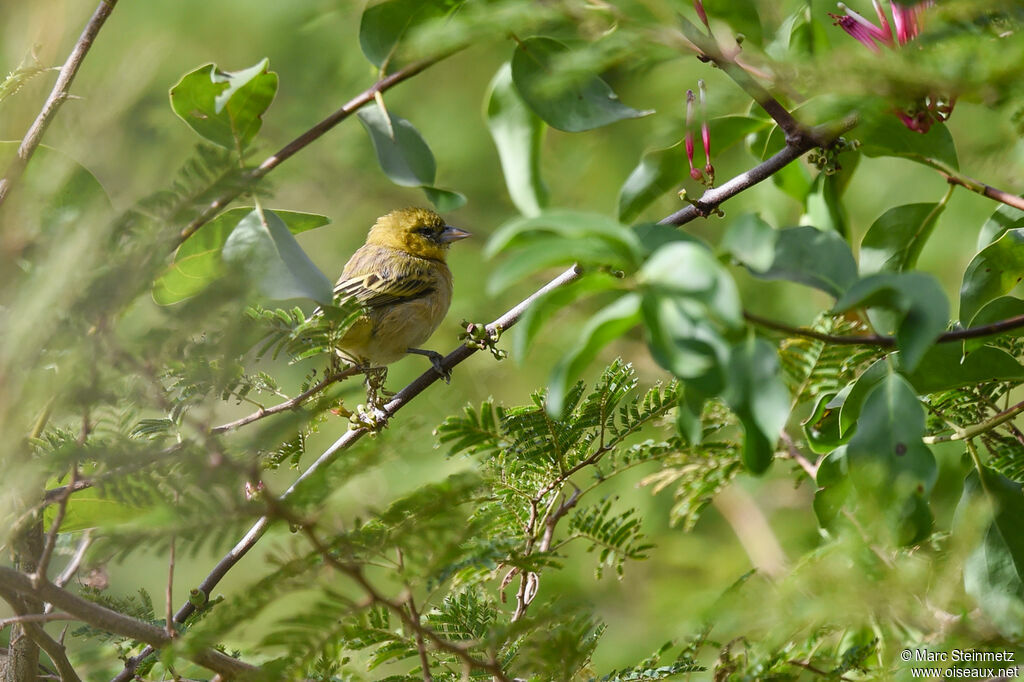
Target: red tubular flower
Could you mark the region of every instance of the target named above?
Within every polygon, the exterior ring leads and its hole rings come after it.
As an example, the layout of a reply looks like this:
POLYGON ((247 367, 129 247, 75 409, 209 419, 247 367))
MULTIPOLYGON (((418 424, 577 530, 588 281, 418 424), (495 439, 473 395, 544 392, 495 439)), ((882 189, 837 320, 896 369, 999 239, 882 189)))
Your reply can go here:
MULTIPOLYGON (((905 45, 920 33, 920 16, 924 10, 934 4, 934 0, 926 0, 906 5, 890 0, 890 9, 892 16, 891 26, 879 0, 872 0, 879 22, 878 26, 841 3, 837 4, 844 14, 840 15, 829 13, 836 25, 874 52, 880 52, 880 45, 896 48, 905 45)), ((917 132, 926 133, 935 122, 945 121, 952 112, 955 98, 946 98, 930 93, 907 109, 898 109, 894 112, 908 128, 917 132)))
POLYGON ((690 174, 693 179, 699 182, 703 182, 703 176, 700 170, 695 167, 694 162, 694 139, 693 126, 694 116, 695 96, 692 90, 687 90, 686 99, 686 123, 685 148, 690 170, 690 174))
POLYGON ((710 30, 708 18, 704 8, 702 0, 694 0, 694 6, 697 13, 702 23, 710 30))
POLYGON ((711 155, 711 147, 710 132, 707 115, 706 100, 706 88, 705 83, 702 79, 698 81, 698 89, 700 97, 700 105, 702 121, 701 125, 702 141, 705 154, 706 164, 704 170, 708 177, 708 184, 713 186, 714 180, 714 168, 710 161, 711 155))

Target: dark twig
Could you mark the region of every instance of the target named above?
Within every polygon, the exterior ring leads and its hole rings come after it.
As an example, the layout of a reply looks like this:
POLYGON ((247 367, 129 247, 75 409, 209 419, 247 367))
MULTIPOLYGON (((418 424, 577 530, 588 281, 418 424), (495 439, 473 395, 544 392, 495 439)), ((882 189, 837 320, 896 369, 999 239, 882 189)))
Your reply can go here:
POLYGON ((716 208, 726 200, 768 178, 799 157, 819 145, 818 139, 831 140, 856 126, 855 119, 847 119, 837 126, 818 127, 813 134, 802 136, 798 141, 787 145, 773 156, 746 172, 740 174, 718 187, 709 189, 698 199, 686 207, 659 221, 659 224, 680 226, 699 217, 707 217, 716 208))
POLYGON ((86 530, 76 549, 74 554, 69 562, 58 577, 52 582, 59 587, 65 587, 72 579, 79 569, 87 551, 93 541, 91 530, 86 530))
MULTIPOLYGON (((753 324, 790 335, 813 339, 835 345, 861 345, 883 347, 893 347, 897 345, 895 337, 874 334, 854 335, 833 335, 793 326, 744 311, 744 318, 753 324)), ((954 330, 940 334, 936 339, 937 343, 957 342, 969 339, 989 337, 1007 331, 1024 327, 1024 315, 1019 315, 992 323, 964 329, 954 330)))
MULTIPOLYGON (((0 566, 0 589, 23 596, 32 596, 50 603, 77 618, 99 629, 147 643, 158 649, 169 645, 171 641, 163 629, 127 616, 85 599, 45 581, 36 587, 29 577, 11 568, 0 566)), ((257 672, 256 668, 212 649, 203 649, 195 652, 182 652, 192 661, 211 670, 231 676, 242 676, 257 672)), ((25 623, 26 629, 33 625, 38 626, 32 623, 25 623)))
POLYGON ((362 368, 352 367, 329 375, 313 386, 296 396, 286 401, 268 408, 262 408, 251 414, 237 420, 211 428, 209 433, 220 434, 244 426, 269 416, 297 408, 309 399, 319 393, 328 386, 349 377, 362 372, 362 368))
MULTIPOLYGON (((700 209, 692 205, 661 220, 661 224, 680 226, 708 214, 704 207, 714 207, 768 177, 813 147, 788 145, 784 150, 718 188, 708 191, 697 203, 700 209)), ((208 597, 223 578, 257 543, 269 527, 271 520, 265 516, 258 520, 240 540, 217 564, 200 584, 197 589, 208 597)), ((535 301, 549 292, 567 285, 580 277, 581 269, 573 265, 486 327, 488 334, 500 333, 512 327, 535 301)), ((332 463, 341 452, 345 451, 371 430, 365 427, 350 429, 323 452, 292 484, 279 498, 283 501, 307 480, 332 463)), ((378 411, 383 423, 440 378, 440 374, 431 368, 406 386, 378 411)), ((464 343, 451 352, 441 360, 441 368, 449 371, 475 353, 477 349, 464 343)), ((110 682, 125 682, 131 680, 138 665, 153 653, 153 648, 147 646, 140 654, 127 660, 124 669, 110 682)), ((196 607, 190 601, 184 603, 174 615, 174 622, 182 622, 194 612, 196 607)), ((854 121, 845 121, 833 129, 820 128, 836 136, 854 126, 854 121)), ((361 96, 372 98, 372 88, 361 96)))
POLYGON ((113 10, 118 0, 102 0, 95 10, 61 69, 53 88, 42 109, 30 127, 20 144, 16 155, 0 180, 0 205, 2 205, 14 183, 20 178, 50 124, 61 106, 69 97, 69 90, 85 57, 101 28, 113 10))
POLYGON ((921 159, 927 165, 937 170, 950 184, 960 186, 986 197, 1015 208, 1024 211, 1024 197, 1015 195, 991 186, 962 174, 942 162, 929 158, 921 159))
POLYGON ((767 113, 772 117, 784 132, 787 144, 799 147, 811 142, 809 149, 822 144, 814 141, 814 134, 799 123, 787 109, 763 86, 754 79, 735 59, 738 47, 731 56, 724 53, 713 36, 705 34, 695 25, 684 18, 680 18, 680 25, 685 37, 698 50, 703 61, 711 61, 731 78, 767 113))
MULTIPOLYGON (((270 526, 271 519, 265 515, 255 523, 246 534, 218 563, 197 588, 208 597, 219 582, 256 544, 270 526)), ((339 454, 350 447, 370 431, 366 428, 350 429, 323 452, 292 484, 281 496, 281 500, 287 499, 303 483, 322 469, 330 465, 339 454)), ((536 299, 552 290, 559 288, 579 278, 581 271, 574 266, 566 271, 487 326, 488 333, 498 333, 512 327, 536 299)), ((380 411, 385 421, 440 378, 440 374, 431 368, 398 392, 380 411)), ((124 668, 111 682, 125 682, 131 680, 138 665, 154 652, 153 647, 146 647, 140 654, 127 660, 124 668)), ((477 349, 463 344, 447 355, 441 362, 442 367, 449 371, 475 353, 477 349)), ((196 607, 187 600, 174 615, 174 621, 180 623, 194 613, 196 607)))
POLYGON ((187 239, 242 193, 245 184, 259 180, 290 157, 317 139, 365 105, 374 100, 375 96, 414 76, 458 51, 453 50, 437 56, 415 62, 381 79, 337 110, 290 142, 246 174, 245 181, 239 187, 228 190, 213 201, 181 231, 177 238, 175 246, 179 245, 187 239))

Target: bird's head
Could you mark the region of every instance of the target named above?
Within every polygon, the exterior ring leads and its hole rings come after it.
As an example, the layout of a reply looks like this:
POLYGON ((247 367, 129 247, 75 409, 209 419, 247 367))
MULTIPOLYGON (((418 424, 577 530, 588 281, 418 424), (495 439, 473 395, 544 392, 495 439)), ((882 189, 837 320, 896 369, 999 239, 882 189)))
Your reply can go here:
POLYGON ((470 233, 446 224, 438 214, 430 210, 419 208, 407 208, 393 211, 379 218, 369 232, 366 243, 399 249, 420 257, 444 261, 449 247, 452 242, 468 237, 470 233))

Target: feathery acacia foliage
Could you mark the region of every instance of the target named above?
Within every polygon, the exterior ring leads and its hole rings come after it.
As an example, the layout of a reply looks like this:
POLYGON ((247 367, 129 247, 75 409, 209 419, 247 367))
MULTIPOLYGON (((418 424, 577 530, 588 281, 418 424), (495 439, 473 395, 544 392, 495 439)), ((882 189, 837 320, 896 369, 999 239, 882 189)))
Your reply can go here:
MULTIPOLYGON (((863 679, 908 676, 900 651, 1016 651, 1024 631, 1024 558, 1019 541, 1024 457, 1022 370, 1024 204, 1010 172, 981 183, 973 175, 1013 164, 1004 130, 1020 124, 1021 11, 1011 2, 875 3, 879 25, 850 9, 831 17, 815 3, 598 3, 579 0, 373 0, 345 30, 379 77, 371 87, 258 163, 254 154, 290 123, 278 112, 304 99, 293 90, 271 111, 280 80, 265 58, 235 72, 207 62, 180 77, 160 115, 179 118, 201 140, 162 191, 145 188, 127 210, 86 167, 38 143, 70 91, 73 76, 117 2, 104 0, 76 44, 45 107, 30 104, 48 68, 15 59, 0 89, 5 114, 29 101, 24 140, 0 143, 0 428, 8 447, 2 457, 0 597, 17 617, 1 626, 0 682, 34 680, 38 661, 66 680, 89 679, 441 680, 863 679), (457 291, 468 309, 491 316, 509 288, 558 266, 571 268, 489 325, 464 324, 463 344, 442 361, 450 371, 479 349, 504 358, 501 334, 519 322, 513 353, 546 360, 482 371, 488 390, 450 417, 485 382, 458 372, 441 395, 430 371, 392 395, 378 370, 350 366, 334 349, 365 310, 341 299, 295 237, 328 224, 327 216, 269 205, 266 176, 354 114, 368 133, 352 176, 329 178, 343 233, 384 178, 445 213, 508 192, 475 217, 485 226, 518 209, 490 238, 487 288, 463 286, 486 266, 457 263, 457 291), (448 148, 440 165, 426 139, 441 132, 470 145, 472 121, 434 100, 447 58, 473 60, 464 87, 477 87, 497 156, 466 151, 471 181, 448 148), (613 215, 596 213, 608 183, 582 176, 567 140, 584 140, 623 181, 613 215), (982 213, 969 263, 934 269, 934 252, 982 213), (942 182, 943 198, 892 206, 879 183, 901 188, 942 182), (724 215, 720 206, 759 183, 755 214, 724 215), (778 297, 775 280, 816 290, 814 297, 778 297), (814 322, 803 328, 763 316, 764 307, 814 322), (48 618, 78 619, 65 640, 48 618), (724 229, 680 231, 698 218, 724 229), (597 369, 608 345, 623 358, 597 369), (207 573, 183 595, 180 577, 207 573), (620 163, 632 151, 640 157, 632 173, 620 163), (691 71, 694 91, 674 92, 691 71), (457 177, 461 193, 437 185, 457 177), (247 558, 259 542, 265 562, 247 558)), ((335 14, 307 8, 300 30, 275 33, 309 38, 335 14)), ((136 109, 172 84, 163 77, 155 92, 141 79, 136 109)), ((105 142, 149 125, 103 126, 105 142)), ((935 675, 976 673, 967 663, 935 675)), ((291 89, 304 82, 282 67, 291 89)))

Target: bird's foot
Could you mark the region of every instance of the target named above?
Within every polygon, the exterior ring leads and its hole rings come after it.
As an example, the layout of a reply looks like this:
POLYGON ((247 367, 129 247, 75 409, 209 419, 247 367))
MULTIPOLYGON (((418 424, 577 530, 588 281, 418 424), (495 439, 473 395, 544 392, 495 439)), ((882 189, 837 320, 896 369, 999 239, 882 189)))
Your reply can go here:
POLYGON ((364 370, 365 382, 367 393, 367 405, 374 409, 382 408, 387 399, 395 395, 394 392, 389 391, 385 388, 385 384, 388 372, 386 367, 368 367, 364 370))
POLYGON ((451 370, 445 367, 443 363, 444 356, 435 351, 415 348, 409 348, 407 353, 422 355, 429 358, 433 368, 447 384, 450 384, 451 376, 451 370))

